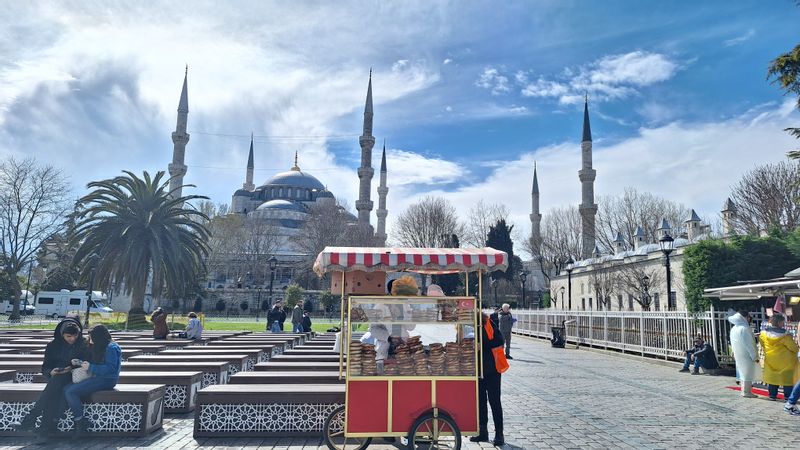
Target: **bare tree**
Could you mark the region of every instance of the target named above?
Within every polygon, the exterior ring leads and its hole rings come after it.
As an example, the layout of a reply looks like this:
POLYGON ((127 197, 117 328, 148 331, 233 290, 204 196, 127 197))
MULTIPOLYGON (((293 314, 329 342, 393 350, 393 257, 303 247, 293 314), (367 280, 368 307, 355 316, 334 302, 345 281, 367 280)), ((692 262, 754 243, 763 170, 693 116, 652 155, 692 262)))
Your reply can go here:
POLYGON ((486 204, 482 198, 469 210, 468 218, 464 226, 464 231, 463 242, 472 247, 484 247, 486 244, 487 235, 491 226, 495 225, 498 221, 503 220, 508 221, 509 212, 507 207, 502 204, 486 204))
POLYGON ((737 232, 756 235, 761 230, 777 227, 786 230, 795 230, 800 224, 800 163, 783 161, 778 163, 761 165, 746 173, 738 183, 732 189, 731 197, 738 210, 734 226, 737 232))
POLYGON ((237 249, 244 238, 243 228, 244 222, 244 217, 240 215, 230 215, 226 216, 216 216, 210 222, 208 227, 210 232, 209 245, 210 250, 207 262, 208 271, 217 276, 224 275, 226 279, 230 276, 232 271, 234 276, 240 272, 240 268, 235 267, 237 249))
MULTIPOLYGON (((569 206, 562 208, 555 208, 544 214, 541 230, 542 239, 538 240, 531 236, 523 242, 524 249, 532 258, 543 275, 546 288, 549 289, 551 278, 561 272, 568 260, 580 254, 581 248, 581 217, 576 206, 569 206)), ((551 291, 551 297, 555 298, 556 293, 551 291)))
POLYGON ((627 262, 616 266, 615 275, 616 289, 629 295, 641 306, 643 310, 650 310, 652 303, 652 297, 651 288, 661 284, 661 278, 663 275, 663 271, 659 265, 648 265, 644 262, 627 262))
POLYGON ((663 219, 667 219, 671 226, 675 227, 683 222, 689 214, 689 209, 683 205, 657 196, 648 192, 640 192, 629 186, 621 196, 604 196, 599 198, 598 202, 599 206, 596 223, 596 235, 601 247, 609 251, 613 249, 613 240, 619 231, 628 242, 632 243, 637 227, 642 227, 645 237, 645 241, 652 243, 657 242, 659 237, 657 231, 663 219))
POLYGON ((606 263, 596 264, 590 274, 589 281, 596 296, 598 306, 608 310, 611 309, 611 295, 618 283, 618 275, 615 267, 613 267, 611 261, 606 263))
POLYGON ((59 170, 47 165, 40 165, 32 158, 22 159, 9 158, 0 165, 0 247, 3 259, 3 269, 10 279, 14 295, 11 319, 19 319, 19 298, 22 290, 16 274, 29 264, 44 241, 63 229, 66 217, 72 205, 64 193, 68 190, 66 178, 59 170))
POLYGON ((428 196, 420 201, 408 207, 398 218, 394 229, 397 241, 403 246, 414 247, 428 247, 433 248, 446 246, 449 241, 450 236, 454 234, 458 236, 463 235, 463 227, 459 222, 455 209, 446 199, 428 196))
POLYGON ((238 259, 242 263, 239 276, 250 273, 251 279, 247 282, 258 281, 263 284, 262 273, 267 264, 267 260, 274 255, 279 245, 281 237, 279 236, 277 227, 271 222, 267 220, 251 217, 245 217, 242 224, 241 237, 236 248, 238 259))

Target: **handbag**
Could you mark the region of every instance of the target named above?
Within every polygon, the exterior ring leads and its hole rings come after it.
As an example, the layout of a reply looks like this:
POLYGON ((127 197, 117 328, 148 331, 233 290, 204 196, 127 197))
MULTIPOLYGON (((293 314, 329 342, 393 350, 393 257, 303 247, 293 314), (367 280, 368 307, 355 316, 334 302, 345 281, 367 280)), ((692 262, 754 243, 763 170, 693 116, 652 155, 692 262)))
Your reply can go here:
POLYGON ((79 383, 91 377, 91 375, 88 370, 81 367, 77 367, 71 371, 73 383, 79 383))
MULTIPOLYGON (((510 366, 507 359, 505 355, 505 351, 503 346, 499 346, 491 349, 492 353, 495 363, 495 368, 497 372, 501 374, 507 371, 510 366)), ((489 340, 492 340, 494 336, 494 330, 488 318, 487 318, 484 324, 484 330, 486 333, 489 340)))

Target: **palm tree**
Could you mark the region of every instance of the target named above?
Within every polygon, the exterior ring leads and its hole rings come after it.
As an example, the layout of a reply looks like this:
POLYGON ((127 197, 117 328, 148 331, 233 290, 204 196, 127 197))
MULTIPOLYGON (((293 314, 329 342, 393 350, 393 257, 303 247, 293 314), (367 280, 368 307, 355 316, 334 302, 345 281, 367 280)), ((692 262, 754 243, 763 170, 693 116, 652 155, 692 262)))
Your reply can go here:
POLYGON ((159 294, 166 288, 168 296, 177 296, 186 285, 205 269, 205 259, 208 253, 208 229, 203 225, 209 218, 189 205, 188 201, 208 198, 197 195, 173 197, 163 170, 152 177, 145 171, 142 179, 130 171, 124 171, 124 176, 89 183, 87 187, 94 190, 77 201, 79 206, 72 238, 79 245, 75 258, 85 278, 94 268, 96 284, 101 288, 107 288, 112 281, 125 286, 126 293, 131 293, 131 314, 141 318, 144 314, 143 306, 148 277, 152 270, 152 291, 159 294), (95 268, 91 262, 95 257, 97 262, 95 268))

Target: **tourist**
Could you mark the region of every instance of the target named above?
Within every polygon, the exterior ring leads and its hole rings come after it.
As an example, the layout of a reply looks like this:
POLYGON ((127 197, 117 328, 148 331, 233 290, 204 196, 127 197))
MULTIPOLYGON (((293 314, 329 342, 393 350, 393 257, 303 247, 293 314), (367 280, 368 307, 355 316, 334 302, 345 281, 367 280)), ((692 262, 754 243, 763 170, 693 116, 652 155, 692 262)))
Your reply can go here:
POLYGON ((268 324, 267 326, 270 331, 274 333, 279 333, 283 331, 282 323, 285 319, 286 315, 283 311, 281 302, 278 301, 274 304, 272 309, 268 313, 267 320, 268 324))
POLYGON ((689 366, 693 363, 692 375, 698 375, 700 366, 708 373, 714 373, 719 367, 718 361, 713 347, 704 340, 701 336, 697 336, 694 341, 694 347, 686 351, 686 356, 683 368, 678 372, 690 372, 689 366))
POLYGON ((161 307, 157 307, 153 312, 151 316, 151 321, 154 327, 153 332, 153 339, 166 339, 169 333, 169 328, 167 324, 167 314, 161 307))
POLYGON ((97 325, 89 332, 90 354, 90 361, 83 361, 80 366, 89 372, 90 377, 78 383, 72 384, 65 389, 64 396, 68 406, 72 413, 74 424, 74 437, 80 437, 86 434, 88 426, 81 400, 95 392, 112 389, 118 382, 121 365, 121 349, 113 340, 107 328, 102 325, 97 325))
POLYGON ((505 342, 505 354, 508 359, 513 359, 510 353, 512 329, 513 325, 516 320, 510 312, 510 306, 508 303, 504 303, 498 313, 498 328, 502 335, 505 342))
POLYGON ((742 310, 727 319, 733 326, 730 332, 730 339, 733 350, 738 377, 740 381, 741 393, 742 397, 753 398, 757 396, 752 393, 752 384, 754 380, 756 372, 756 364, 758 360, 758 354, 754 336, 750 324, 752 320, 749 314, 749 312, 742 310))
POLYGON ((53 340, 47 344, 42 365, 42 373, 47 379, 47 384, 31 410, 21 421, 12 425, 15 431, 33 431, 36 427, 36 420, 41 415, 42 417, 37 435, 40 441, 46 439, 48 435, 56 432, 58 421, 65 410, 64 389, 72 383, 71 368, 71 361, 75 359, 82 360, 88 358, 87 345, 82 335, 82 328, 79 320, 71 318, 65 318, 55 327, 53 340))
POLYGON ((295 305, 292 311, 291 320, 293 330, 292 333, 302 333, 303 331, 302 323, 303 319, 303 308, 302 310, 303 302, 299 300, 295 305))
POLYGON ((481 347, 483 367, 483 377, 479 379, 478 401, 479 411, 479 434, 469 439, 473 442, 488 442, 488 417, 487 402, 491 406, 495 430, 494 445, 499 446, 504 445, 503 424, 503 416, 501 400, 501 374, 497 371, 492 349, 504 346, 503 336, 486 314, 481 314, 482 343, 481 347))
POLYGON ((184 333, 182 333, 181 337, 189 339, 198 340, 202 338, 203 326, 197 316, 196 312, 190 312, 187 317, 189 319, 184 333))
POLYGON ((304 311, 303 314, 302 324, 303 332, 307 333, 312 331, 312 322, 310 318, 310 313, 309 315, 308 311, 304 311))
MULTIPOLYGON (((790 414, 796 416, 800 416, 800 409, 797 408, 797 403, 800 398, 800 377, 795 377, 799 380, 794 386, 791 393, 789 397, 786 398, 786 402, 784 406, 784 410, 790 414)), ((795 343, 800 343, 800 323, 798 323, 796 332, 795 336, 798 341, 795 343)))
POLYGON ((785 321, 783 314, 774 313, 768 324, 764 326, 759 334, 759 340, 762 346, 764 354, 764 363, 763 380, 768 386, 769 398, 773 401, 777 400, 779 387, 783 386, 784 399, 788 399, 792 392, 794 372, 797 364, 798 347, 791 336, 784 327, 785 321))
POLYGON ((440 297, 444 297, 445 295, 442 289, 439 285, 435 284, 430 284, 432 285, 429 285, 426 291, 426 296, 440 297))

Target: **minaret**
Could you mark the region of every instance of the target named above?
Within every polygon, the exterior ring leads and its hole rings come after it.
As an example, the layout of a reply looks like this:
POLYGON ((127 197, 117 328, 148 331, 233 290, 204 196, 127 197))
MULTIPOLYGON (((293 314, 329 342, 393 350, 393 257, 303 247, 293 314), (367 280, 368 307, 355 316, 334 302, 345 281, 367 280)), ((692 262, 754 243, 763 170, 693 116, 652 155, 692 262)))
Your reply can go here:
POLYGON ((378 190, 378 198, 379 196, 378 208, 376 212, 377 216, 377 228, 376 237, 380 246, 385 246, 387 236, 385 231, 386 219, 388 212, 386 208, 386 197, 389 190, 387 186, 387 175, 386 156, 385 139, 384 141, 380 171, 380 178, 378 190))
POLYGON ((255 186, 253 182, 254 162, 253 134, 251 132, 251 139, 248 159, 246 176, 246 180, 243 185, 243 189, 247 191, 253 192, 255 190, 255 186))
POLYGON ((582 154, 582 167, 579 171, 579 176, 582 186, 582 203, 578 206, 582 221, 582 231, 581 238, 582 258, 586 258, 590 257, 595 245, 595 218, 597 211, 597 206, 594 202, 594 188, 593 184, 596 177, 596 172, 592 167, 592 142, 588 109, 588 95, 585 101, 583 128, 583 134, 581 146, 582 154))
POLYGON ((373 203, 370 199, 371 189, 371 181, 374 174, 374 171, 371 165, 372 159, 372 150, 376 139, 372 136, 373 120, 373 113, 372 90, 371 78, 372 70, 370 70, 369 82, 364 113, 363 132, 359 139, 361 150, 361 165, 358 170, 358 175, 360 180, 359 189, 359 197, 355 204, 358 214, 358 223, 362 226, 370 226, 370 215, 373 207, 373 203))
POLYGON ((537 246, 541 243, 541 234, 540 227, 542 216, 540 213, 540 199, 536 163, 534 163, 534 169, 531 196, 532 194, 532 207, 530 216, 531 224, 531 235, 534 245, 537 246))
POLYGON ((187 65, 179 102, 176 129, 172 134, 172 140, 174 145, 172 162, 168 166, 168 171, 171 177, 169 187, 170 191, 175 198, 182 196, 182 192, 183 178, 187 171, 187 167, 184 163, 185 155, 185 147, 189 140, 189 135, 187 132, 188 110, 188 94, 187 89, 188 65, 187 65))

